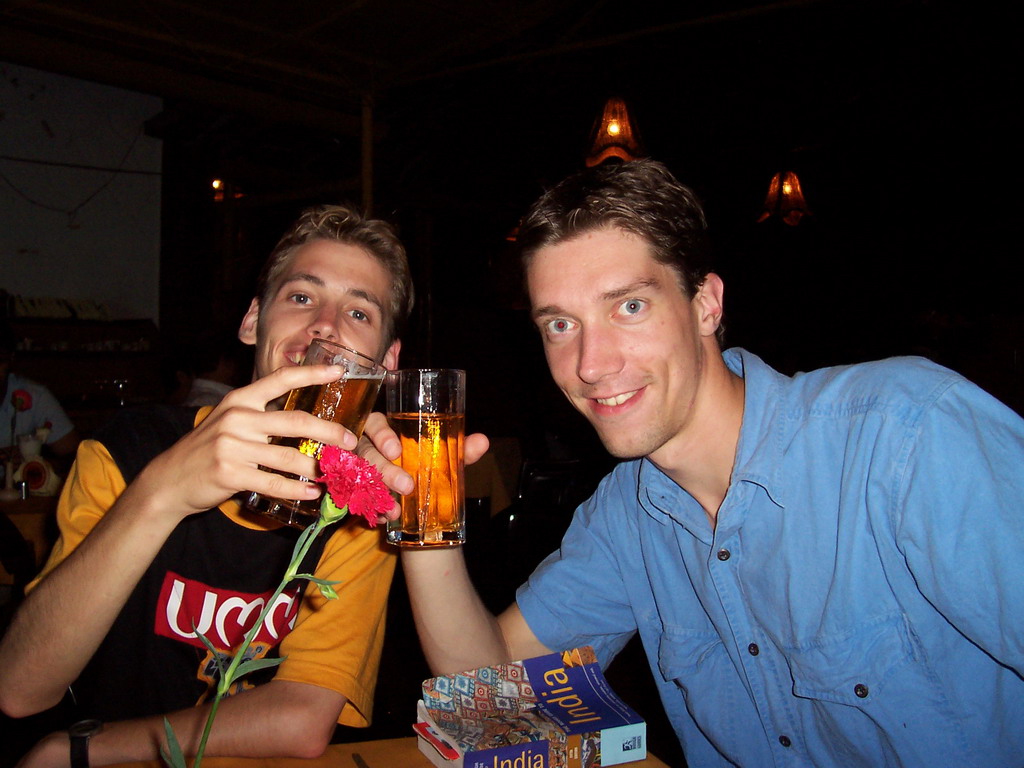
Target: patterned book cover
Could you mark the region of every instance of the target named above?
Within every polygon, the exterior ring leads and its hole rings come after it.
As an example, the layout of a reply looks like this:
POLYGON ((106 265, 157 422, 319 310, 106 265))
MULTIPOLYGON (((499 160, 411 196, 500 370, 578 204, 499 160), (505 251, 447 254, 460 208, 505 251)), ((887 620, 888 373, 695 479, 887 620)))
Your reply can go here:
POLYGON ((422 751, 445 768, 598 768, 643 759, 646 755, 646 726, 642 719, 617 697, 603 677, 593 650, 588 646, 534 658, 425 680, 420 720, 428 722, 461 759, 447 759, 430 746, 422 751))

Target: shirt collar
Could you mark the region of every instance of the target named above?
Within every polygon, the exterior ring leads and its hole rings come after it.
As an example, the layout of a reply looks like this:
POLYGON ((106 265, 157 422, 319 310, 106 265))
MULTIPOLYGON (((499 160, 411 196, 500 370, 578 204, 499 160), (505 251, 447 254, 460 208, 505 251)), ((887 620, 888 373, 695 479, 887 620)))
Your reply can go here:
MULTIPOLYGON (((762 487, 775 504, 784 507, 782 471, 783 433, 778 414, 790 380, 772 369, 757 356, 740 348, 732 348, 723 353, 724 361, 731 371, 745 380, 744 414, 730 486, 740 483, 752 483, 762 487)), ((639 503, 652 518, 667 525, 670 518, 702 538, 710 534, 705 511, 687 491, 679 486, 647 458, 641 460, 638 475, 639 503)))
POLYGON ((756 355, 740 348, 733 348, 724 352, 723 357, 730 370, 745 380, 744 413, 732 476, 731 485, 741 482, 750 482, 762 487, 775 504, 784 507, 782 464, 784 435, 782 414, 790 380, 767 365, 756 355))

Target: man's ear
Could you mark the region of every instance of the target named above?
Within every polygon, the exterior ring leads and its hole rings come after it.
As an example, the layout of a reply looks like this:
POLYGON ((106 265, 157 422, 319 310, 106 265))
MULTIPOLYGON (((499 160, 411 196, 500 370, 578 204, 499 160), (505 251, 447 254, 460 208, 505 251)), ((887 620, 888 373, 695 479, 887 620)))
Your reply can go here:
POLYGON ((249 307, 241 322, 238 333, 238 337, 244 344, 251 345, 255 345, 257 338, 257 329, 259 317, 259 302, 258 298, 253 298, 249 307))
POLYGON ((715 273, 708 273, 693 300, 695 315, 702 336, 715 336, 721 323, 724 309, 724 284, 721 278, 715 273))
POLYGON ((398 361, 401 344, 400 340, 396 339, 390 346, 384 356, 382 362, 383 367, 389 370, 395 370, 398 366, 398 361))

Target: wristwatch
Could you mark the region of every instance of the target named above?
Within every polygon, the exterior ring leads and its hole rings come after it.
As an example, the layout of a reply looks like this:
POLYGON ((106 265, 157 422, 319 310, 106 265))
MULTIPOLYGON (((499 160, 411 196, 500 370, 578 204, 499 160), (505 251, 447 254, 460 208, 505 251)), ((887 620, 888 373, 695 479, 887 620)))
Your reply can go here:
POLYGON ((89 739, 102 730, 103 724, 100 720, 92 719, 87 719, 76 722, 69 727, 71 768, 89 768, 89 739))

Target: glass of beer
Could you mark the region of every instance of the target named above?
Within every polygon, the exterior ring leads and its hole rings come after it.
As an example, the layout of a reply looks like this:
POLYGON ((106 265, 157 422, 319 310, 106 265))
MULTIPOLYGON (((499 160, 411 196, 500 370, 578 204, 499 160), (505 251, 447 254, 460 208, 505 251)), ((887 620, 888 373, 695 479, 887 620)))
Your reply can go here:
MULTIPOLYGON (((359 437, 378 394, 386 370, 374 360, 354 350, 333 342, 319 338, 312 341, 303 360, 303 365, 340 365, 344 370, 342 377, 336 381, 294 389, 288 394, 283 410, 300 410, 308 412, 319 418, 340 423, 359 437)), ((304 528, 318 520, 322 495, 316 500, 301 500, 280 499, 252 492, 245 503, 248 509, 274 518, 289 525, 304 528)), ((273 437, 271 443, 298 448, 304 454, 319 459, 323 444, 315 440, 291 437, 273 437)), ((276 473, 308 483, 311 478, 267 469, 276 473)))
POLYGON ((387 522, 387 538, 390 543, 406 547, 436 547, 461 545, 465 540, 464 465, 465 371, 453 369, 406 369, 387 373, 387 419, 401 440, 402 454, 396 462, 414 478, 416 490, 401 498, 401 517, 387 522))

